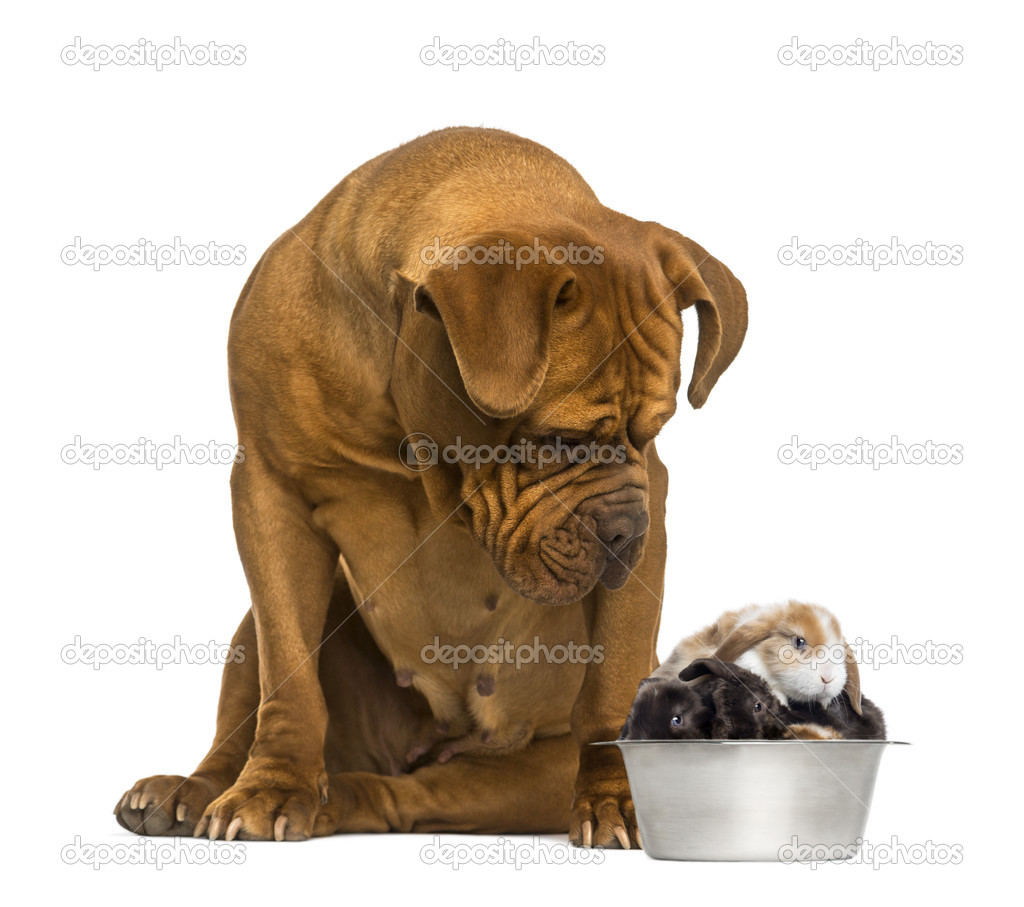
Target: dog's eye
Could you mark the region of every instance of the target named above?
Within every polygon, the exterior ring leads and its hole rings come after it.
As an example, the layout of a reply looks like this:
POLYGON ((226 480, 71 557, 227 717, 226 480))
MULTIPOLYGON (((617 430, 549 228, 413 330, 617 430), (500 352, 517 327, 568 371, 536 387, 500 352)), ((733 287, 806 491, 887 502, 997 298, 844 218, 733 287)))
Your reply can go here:
POLYGON ((761 702, 756 702, 754 708, 754 712, 757 713, 761 712, 763 710, 763 706, 761 702))
POLYGON ((806 640, 802 637, 794 637, 794 645, 797 650, 802 650, 806 645, 806 640))
POLYGON ((682 715, 676 715, 671 718, 671 724, 676 727, 681 726, 682 722, 682 715))

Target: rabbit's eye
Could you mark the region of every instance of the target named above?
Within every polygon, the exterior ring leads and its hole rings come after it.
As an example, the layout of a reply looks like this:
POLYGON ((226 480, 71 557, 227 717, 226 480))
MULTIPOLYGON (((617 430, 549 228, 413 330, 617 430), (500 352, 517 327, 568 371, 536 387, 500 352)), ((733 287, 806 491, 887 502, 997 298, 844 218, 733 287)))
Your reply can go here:
POLYGON ((794 637, 794 645, 797 650, 802 650, 806 645, 806 640, 802 637, 794 637))
POLYGON ((757 713, 761 712, 763 710, 763 706, 761 702, 756 702, 754 708, 754 712, 757 713))
POLYGON ((671 718, 671 724, 677 727, 682 724, 682 719, 681 715, 676 715, 671 718))

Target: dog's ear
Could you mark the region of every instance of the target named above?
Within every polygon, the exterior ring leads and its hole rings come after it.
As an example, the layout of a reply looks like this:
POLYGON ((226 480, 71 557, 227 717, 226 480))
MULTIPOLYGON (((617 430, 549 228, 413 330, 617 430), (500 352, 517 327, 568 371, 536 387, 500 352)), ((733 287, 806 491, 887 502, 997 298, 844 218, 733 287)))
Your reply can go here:
POLYGON ((850 700, 852 707, 858 716, 863 715, 861 699, 862 698, 858 665, 853 651, 848 642, 844 640, 846 669, 847 673, 847 679, 844 689, 850 700))
POLYGON ((565 266, 536 263, 517 265, 513 263, 483 264, 470 263, 457 267, 436 267, 418 285, 396 271, 391 277, 399 295, 411 295, 415 311, 439 319, 445 326, 465 388, 474 404, 485 414, 504 419, 520 414, 532 403, 544 380, 548 368, 551 325, 555 304, 573 295, 574 274, 565 266))
POLYGON ((661 228, 659 250, 664 272, 671 284, 680 311, 695 305, 697 311, 699 336, 693 372, 688 391, 688 399, 694 409, 702 407, 718 379, 739 352, 747 329, 747 302, 744 287, 726 266, 708 254, 701 246, 674 231, 661 228))

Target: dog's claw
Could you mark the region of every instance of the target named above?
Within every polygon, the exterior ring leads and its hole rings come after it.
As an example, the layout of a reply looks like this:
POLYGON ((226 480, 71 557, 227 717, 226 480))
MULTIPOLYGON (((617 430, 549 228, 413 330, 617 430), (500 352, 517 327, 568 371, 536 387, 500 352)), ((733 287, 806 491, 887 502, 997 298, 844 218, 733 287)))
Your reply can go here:
POLYGON ((583 823, 582 830, 582 842, 584 847, 591 847, 593 844, 593 828, 592 824, 588 819, 583 823))
POLYGON ((180 822, 184 822, 187 816, 187 809, 185 803, 179 803, 177 807, 176 814, 176 821, 180 823, 180 822))
POLYGON ((208 836, 210 840, 217 840, 223 828, 223 821, 219 816, 215 816, 211 819, 210 823, 208 836))
POLYGON ((229 842, 234 840, 238 832, 242 828, 243 820, 239 817, 237 817, 232 820, 227 829, 224 840, 229 842))
POLYGON ((623 850, 630 850, 631 848, 628 834, 625 829, 618 825, 614 830, 615 835, 623 850))
POLYGON ((276 821, 274 827, 274 839, 279 842, 285 840, 285 835, 287 828, 288 821, 286 816, 279 816, 276 821))
POLYGON ((203 837, 210 823, 210 819, 209 816, 203 816, 200 820, 195 829, 193 835, 195 837, 203 837))

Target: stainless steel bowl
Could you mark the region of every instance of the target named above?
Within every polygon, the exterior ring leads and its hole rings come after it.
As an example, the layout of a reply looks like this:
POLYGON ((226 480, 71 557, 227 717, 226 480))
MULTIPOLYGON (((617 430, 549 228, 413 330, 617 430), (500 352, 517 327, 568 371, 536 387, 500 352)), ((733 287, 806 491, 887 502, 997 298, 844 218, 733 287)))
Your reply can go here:
POLYGON ((624 758, 644 850, 654 859, 721 861, 806 861, 854 857, 865 830, 881 754, 896 741, 828 740, 824 741, 696 740, 625 740, 593 745, 618 745, 624 758))

